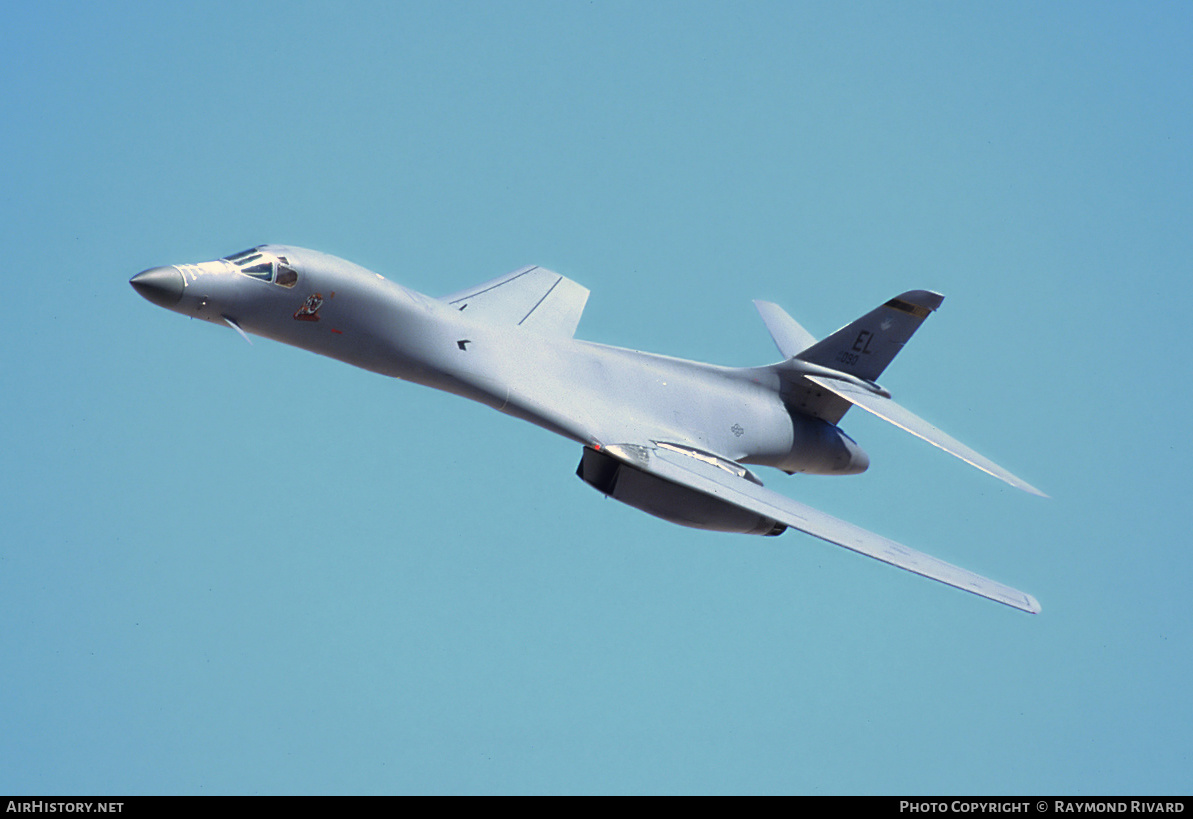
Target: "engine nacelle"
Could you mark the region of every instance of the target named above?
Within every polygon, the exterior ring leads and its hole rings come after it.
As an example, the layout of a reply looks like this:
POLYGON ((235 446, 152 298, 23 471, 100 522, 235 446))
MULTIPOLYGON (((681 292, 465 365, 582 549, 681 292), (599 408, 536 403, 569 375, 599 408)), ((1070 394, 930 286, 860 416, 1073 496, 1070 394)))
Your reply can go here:
POLYGON ((870 464, 869 456, 862 448, 838 427, 820 419, 792 413, 792 443, 787 451, 755 454, 744 462, 775 467, 789 473, 802 473, 826 475, 849 475, 863 473, 870 464))
POLYGON ((787 528, 785 524, 733 505, 712 496, 653 475, 600 451, 586 447, 576 473, 579 477, 607 496, 652 515, 677 524, 699 529, 769 536, 781 534, 787 528))

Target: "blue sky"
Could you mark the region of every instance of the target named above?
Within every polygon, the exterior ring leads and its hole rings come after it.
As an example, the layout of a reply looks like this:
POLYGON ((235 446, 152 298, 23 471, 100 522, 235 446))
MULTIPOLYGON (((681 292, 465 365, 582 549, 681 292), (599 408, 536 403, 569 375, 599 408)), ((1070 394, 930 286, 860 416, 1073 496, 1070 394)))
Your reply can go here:
POLYGON ((1187 320, 1193 208, 1193 11, 1182 3, 200 3, 20 4, 0 31, 0 221, 5 239, 0 572, 0 793, 1188 793, 1193 760, 1191 665, 1187 320), (794 533, 770 540, 680 529, 604 498, 575 478, 576 445, 477 405, 177 316, 139 299, 126 280, 148 266, 211 259, 264 241, 303 245, 343 256, 434 296, 536 262, 592 289, 579 337, 735 366, 778 358, 749 300, 772 299, 821 336, 904 289, 934 288, 947 299, 883 379, 898 400, 1052 495, 1047 502, 1018 492, 875 420, 851 412, 843 426, 872 456, 868 474, 843 479, 765 475, 768 487, 1036 595, 1045 611, 1031 618, 794 533))

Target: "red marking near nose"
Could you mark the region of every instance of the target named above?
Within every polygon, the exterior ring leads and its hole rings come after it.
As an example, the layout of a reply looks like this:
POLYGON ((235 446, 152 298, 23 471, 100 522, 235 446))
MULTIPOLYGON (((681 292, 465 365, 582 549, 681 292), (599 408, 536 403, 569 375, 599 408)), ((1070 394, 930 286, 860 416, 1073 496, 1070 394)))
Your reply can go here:
POLYGON ((342 331, 338 329, 333 328, 332 327, 331 332, 337 334, 342 334, 342 331))

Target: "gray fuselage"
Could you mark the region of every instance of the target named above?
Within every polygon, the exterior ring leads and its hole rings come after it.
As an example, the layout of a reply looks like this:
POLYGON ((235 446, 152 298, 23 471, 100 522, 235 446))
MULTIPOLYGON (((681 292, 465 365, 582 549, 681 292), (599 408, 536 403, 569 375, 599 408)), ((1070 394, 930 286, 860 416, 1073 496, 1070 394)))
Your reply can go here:
POLYGON ((157 269, 178 271, 184 280, 180 299, 168 309, 319 353, 379 373, 461 395, 590 446, 626 442, 672 442, 737 461, 776 467, 788 472, 855 474, 868 466, 867 455, 836 426, 791 410, 782 400, 778 367, 730 368, 603 345, 473 318, 468 311, 412 291, 344 259, 300 248, 272 245, 259 249, 283 260, 296 277, 255 278, 226 260, 157 269))

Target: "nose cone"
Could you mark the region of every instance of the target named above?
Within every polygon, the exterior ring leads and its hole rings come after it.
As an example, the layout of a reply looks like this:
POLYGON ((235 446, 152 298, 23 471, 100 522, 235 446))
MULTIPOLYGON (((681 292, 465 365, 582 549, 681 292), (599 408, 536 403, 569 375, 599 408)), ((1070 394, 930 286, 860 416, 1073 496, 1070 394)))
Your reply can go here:
POLYGON ((172 308, 180 301, 184 290, 184 281, 181 273, 174 267, 158 267, 146 270, 136 275, 130 279, 130 283, 138 293, 152 303, 165 308, 172 308))

